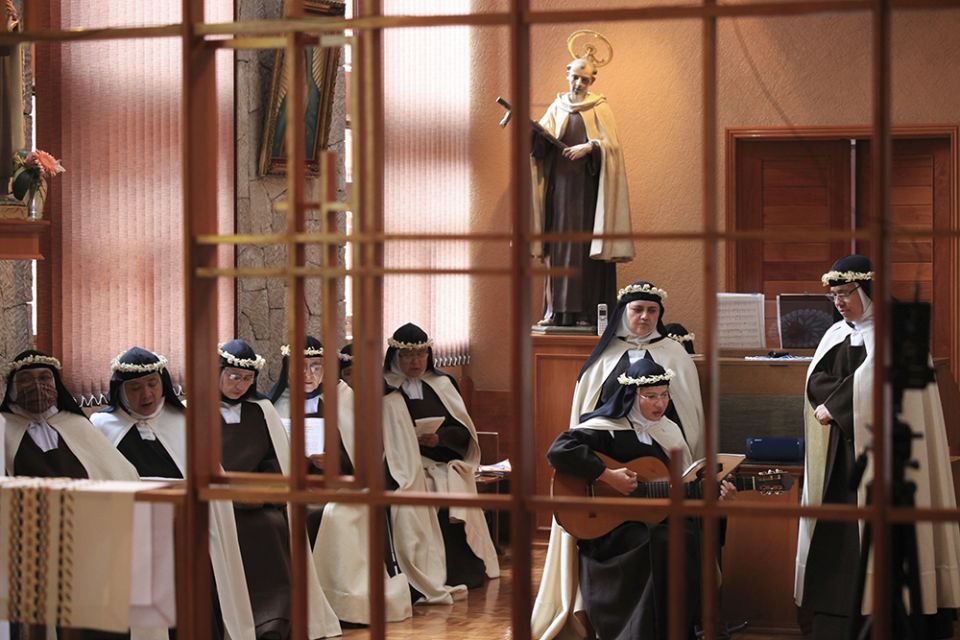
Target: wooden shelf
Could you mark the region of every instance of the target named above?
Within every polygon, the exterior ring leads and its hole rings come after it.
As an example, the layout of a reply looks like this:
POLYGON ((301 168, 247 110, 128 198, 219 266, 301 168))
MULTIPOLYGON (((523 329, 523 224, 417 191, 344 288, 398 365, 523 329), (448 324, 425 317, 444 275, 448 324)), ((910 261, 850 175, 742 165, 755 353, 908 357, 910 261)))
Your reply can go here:
POLYGON ((9 260, 44 260, 42 249, 49 234, 50 220, 0 219, 0 259, 9 260))

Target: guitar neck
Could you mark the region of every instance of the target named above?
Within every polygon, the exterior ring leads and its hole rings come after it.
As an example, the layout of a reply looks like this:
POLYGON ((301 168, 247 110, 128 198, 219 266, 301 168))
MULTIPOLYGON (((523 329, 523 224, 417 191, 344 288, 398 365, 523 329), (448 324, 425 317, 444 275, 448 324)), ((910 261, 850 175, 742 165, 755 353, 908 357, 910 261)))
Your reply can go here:
MULTIPOLYGON (((668 480, 661 481, 641 482, 631 496, 646 498, 669 498, 670 485, 668 480)), ((757 489, 755 476, 745 477, 726 478, 729 482, 733 483, 738 491, 753 491, 757 489)), ((684 484, 684 499, 699 499, 703 498, 702 487, 702 480, 695 480, 684 484)))

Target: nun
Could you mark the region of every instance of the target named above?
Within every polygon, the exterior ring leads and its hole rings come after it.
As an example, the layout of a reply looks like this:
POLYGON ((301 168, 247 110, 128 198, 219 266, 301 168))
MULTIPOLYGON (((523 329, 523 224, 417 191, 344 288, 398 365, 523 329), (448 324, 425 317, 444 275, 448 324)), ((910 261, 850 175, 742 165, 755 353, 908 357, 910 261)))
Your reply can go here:
MULTIPOLYGON (((873 473, 870 464, 858 489, 848 486, 856 457, 870 441, 874 390, 873 365, 874 325, 872 290, 873 269, 869 260, 862 255, 850 255, 837 260, 821 280, 842 319, 826 331, 809 366, 804 390, 805 468, 802 505, 839 504, 866 505, 865 487, 873 473)), ((860 536, 859 523, 804 518, 800 519, 794 594, 796 603, 812 614, 813 638, 845 637, 859 618, 850 616, 858 609, 865 615, 872 611, 869 588, 862 602, 856 603, 860 536)), ((905 390, 900 418, 922 437, 913 443, 911 456, 919 466, 907 470, 906 479, 916 483, 915 503, 917 507, 955 508, 956 502, 949 461, 944 419, 937 383, 933 379, 925 389, 905 390)), ((915 524, 922 603, 928 638, 950 638, 956 609, 960 604, 960 531, 956 522, 919 522, 915 524)))
MULTIPOLYGON (((639 458, 652 457, 668 466, 670 450, 680 450, 684 467, 693 461, 679 426, 666 415, 675 373, 644 357, 630 365, 625 373, 618 375, 618 389, 598 410, 582 415, 576 427, 560 434, 547 452, 548 462, 559 472, 578 476, 589 482, 602 482, 625 496, 638 489, 637 474, 626 467, 608 466, 594 454, 601 453, 619 462, 627 463, 639 458)), ((606 639, 667 638, 667 525, 628 521, 599 538, 578 541, 573 556, 578 557, 579 585, 586 617, 597 636, 606 639)), ((688 519, 684 531, 685 582, 687 595, 685 628, 681 637, 691 637, 699 610, 700 549, 698 527, 688 519)), ((722 482, 721 499, 732 497, 737 492, 731 483, 722 482)), ((543 581, 555 577, 545 574, 543 581)))
POLYGON ((578 375, 571 412, 570 427, 577 426, 580 416, 596 409, 607 401, 619 389, 617 379, 631 364, 642 358, 650 359, 675 373, 671 391, 671 401, 666 415, 679 426, 694 458, 698 459, 704 456, 703 429, 704 415, 696 366, 684 347, 677 342, 668 338, 663 322, 664 308, 667 292, 647 281, 639 280, 619 290, 618 302, 606 329, 578 375))
MULTIPOLYGON (((368 551, 368 508, 343 502, 308 507, 307 521, 317 573, 326 597, 341 623, 356 625, 369 624, 368 551)), ((397 565, 388 527, 384 574, 384 586, 386 602, 386 621, 391 622, 403 620, 413 615, 408 581, 397 565)), ((323 418, 324 410, 322 388, 324 347, 314 336, 306 336, 304 348, 304 412, 306 418, 323 418)), ((340 435, 340 474, 352 475, 355 450, 354 396, 351 388, 342 380, 337 381, 337 424, 340 435)), ((290 348, 286 344, 281 348, 282 360, 280 376, 269 397, 282 418, 290 418, 290 393, 288 382, 290 348)), ((310 457, 317 472, 324 467, 324 454, 317 454, 310 457)))
MULTIPOLYGON (((475 473, 481 457, 476 432, 454 378, 435 367, 431 340, 424 330, 409 322, 397 329, 389 340, 384 363, 384 374, 387 384, 398 389, 414 423, 434 419, 439 425, 433 430, 428 429, 416 436, 428 491, 476 495, 475 473)), ((496 553, 482 510, 475 508, 443 507, 438 509, 438 517, 443 536, 446 555, 448 585, 464 584, 469 588, 481 587, 487 578, 499 578, 499 565, 496 553)))
POLYGON ((61 365, 57 359, 35 350, 29 350, 18 354, 9 365, 6 377, 6 393, 0 408, 4 426, 6 471, 8 475, 79 478, 107 480, 138 480, 137 471, 89 421, 62 382, 60 375, 61 365))
MULTIPOLYGON (((290 474, 289 443, 279 415, 270 401, 257 392, 257 377, 266 362, 246 341, 235 339, 218 347, 220 369, 222 465, 226 471, 290 474)), ((234 502, 234 511, 245 580, 253 611, 256 639, 284 639, 290 638, 290 559, 288 517, 283 504, 253 504, 234 502)), ((341 629, 336 616, 322 592, 313 563, 308 563, 309 637, 316 638, 340 635, 341 629)))
POLYGON ((184 408, 173 388, 165 357, 138 347, 134 347, 112 359, 108 406, 91 416, 90 420, 97 428, 137 470, 140 477, 173 478, 180 479, 184 478, 182 465, 185 458, 185 429, 184 408))
POLYGON ((663 326, 667 337, 679 343, 684 347, 688 354, 695 355, 695 349, 694 344, 695 334, 689 331, 681 323, 671 323, 663 326))
POLYGON ((353 366, 352 343, 348 343, 341 348, 338 353, 339 367, 339 377, 352 388, 352 368, 353 366))

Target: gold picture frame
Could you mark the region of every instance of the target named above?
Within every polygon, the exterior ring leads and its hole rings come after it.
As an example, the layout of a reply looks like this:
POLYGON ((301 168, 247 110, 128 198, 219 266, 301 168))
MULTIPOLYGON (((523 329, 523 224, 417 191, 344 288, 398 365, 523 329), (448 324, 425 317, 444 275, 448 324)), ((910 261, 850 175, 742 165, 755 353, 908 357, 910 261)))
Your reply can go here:
MULTIPOLYGON (((318 47, 305 48, 307 81, 305 115, 306 145, 306 170, 308 174, 318 175, 320 153, 328 144, 335 86, 341 55, 341 47, 318 47)), ((284 61, 285 51, 281 49, 276 51, 259 159, 259 175, 285 174, 287 165, 286 142, 285 138, 287 81, 284 61)), ((344 3, 336 0, 304 0, 304 11, 306 16, 344 16, 344 3)))

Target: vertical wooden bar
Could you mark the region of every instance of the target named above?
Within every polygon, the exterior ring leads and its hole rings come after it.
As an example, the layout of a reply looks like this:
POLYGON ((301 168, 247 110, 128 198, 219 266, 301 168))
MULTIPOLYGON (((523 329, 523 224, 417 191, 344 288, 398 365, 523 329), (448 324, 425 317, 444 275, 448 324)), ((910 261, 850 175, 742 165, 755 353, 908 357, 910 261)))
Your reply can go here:
MULTIPOLYGON (((677 578, 685 575, 684 563, 686 516, 670 514, 668 521, 668 575, 672 577, 669 582, 668 605, 668 630, 670 640, 685 640, 689 637, 685 623, 686 597, 687 581, 677 578)), ((671 450, 670 455, 670 484, 669 493, 671 509, 680 507, 684 498, 684 489, 682 480, 683 470, 682 458, 680 450, 671 450)))
MULTIPOLYGON (((716 266, 720 258, 716 236, 717 228, 717 197, 716 182, 717 160, 717 26, 715 16, 707 15, 703 17, 702 34, 703 94, 703 233, 704 321, 706 328, 704 380, 705 451, 708 470, 715 469, 718 448, 719 384, 718 349, 716 339, 717 318, 716 297, 717 279, 716 266)), ((719 608, 717 604, 718 589, 716 567, 718 533, 717 518, 708 514, 703 520, 703 548, 701 572, 702 594, 702 621, 706 638, 716 638, 719 608)), ((718 492, 715 473, 704 473, 703 488, 704 501, 709 505, 715 503, 718 492)), ((704 0, 704 8, 715 6, 717 0, 704 0)))
POLYGON ((518 125, 511 128, 510 149, 511 175, 509 206, 513 212, 510 289, 511 293, 511 321, 510 350, 511 356, 510 437, 514 447, 514 473, 511 480, 510 521, 513 584, 511 602, 512 637, 518 640, 527 640, 531 637, 530 606, 533 601, 531 559, 531 533, 535 528, 533 515, 527 510, 525 499, 534 492, 533 432, 529 399, 533 397, 531 385, 531 345, 529 334, 531 295, 528 268, 530 257, 529 245, 530 221, 530 171, 529 167, 530 137, 526 125, 530 117, 530 25, 526 22, 529 9, 529 0, 517 0, 511 4, 509 29, 510 95, 514 96, 513 120, 518 125))
MULTIPOLYGON (((384 496, 383 426, 382 411, 383 384, 382 371, 383 336, 382 321, 383 313, 383 277, 362 272, 354 278, 355 303, 354 312, 354 380, 360 391, 356 396, 356 432, 363 449, 369 501, 368 577, 370 614, 370 638, 377 639, 386 637, 385 602, 383 579, 384 543, 386 532, 386 508, 377 502, 384 496)), ((360 107, 358 157, 357 165, 362 169, 353 175, 362 181, 357 191, 359 196, 359 212, 355 212, 356 229, 360 234, 383 233, 383 201, 384 125, 382 67, 382 31, 376 28, 364 30, 358 34, 359 49, 356 53, 354 71, 360 70, 358 103, 360 107)), ((383 241, 365 239, 357 245, 356 257, 361 268, 382 268, 384 261, 383 241)), ((359 6, 361 18, 382 15, 381 0, 371 0, 359 6)))
POLYGON ((874 249, 874 279, 873 300, 875 307, 873 413, 874 417, 872 501, 870 519, 873 544, 873 583, 864 587, 873 589, 872 625, 873 639, 893 638, 890 613, 892 608, 891 561, 887 512, 890 493, 892 429, 890 389, 887 384, 890 356, 889 351, 890 249, 889 245, 891 153, 890 87, 891 9, 890 0, 876 0, 873 12, 873 121, 872 196, 875 208, 874 222, 870 226, 871 245, 874 249))
MULTIPOLYGON (((322 383, 326 459, 324 472, 325 486, 336 486, 339 482, 340 460, 338 412, 337 388, 339 381, 339 367, 338 348, 340 316, 338 310, 337 277, 326 272, 321 279, 322 331, 321 340, 324 346, 324 372, 322 383)), ((338 265, 338 244, 329 238, 337 233, 337 211, 327 205, 336 202, 336 152, 324 151, 320 158, 320 218, 322 227, 321 232, 325 237, 321 252, 321 268, 334 270, 338 265)))
MULTIPOLYGON (((292 236, 305 230, 304 202, 305 148, 305 130, 304 115, 306 76, 304 54, 304 34, 298 30, 288 34, 285 55, 287 86, 287 123, 285 143, 288 151, 287 180, 287 328, 290 350, 288 376, 290 401, 290 476, 288 480, 291 491, 300 491, 306 487, 303 368, 304 364, 305 318, 304 279, 296 270, 305 265, 305 246, 292 236)), ((308 618, 307 597, 308 583, 307 562, 312 562, 306 536, 305 507, 304 503, 289 503, 290 527, 291 578, 290 617, 292 639, 308 640, 308 618)), ((286 18, 303 18, 303 0, 289 0, 284 4, 286 18)))
POLYGON ((182 0, 182 148, 184 220, 184 326, 191 329, 185 332, 186 371, 185 390, 190 400, 186 407, 187 463, 184 526, 188 539, 184 552, 187 571, 178 576, 178 634, 185 638, 198 638, 208 633, 211 626, 211 572, 209 556, 209 506, 199 499, 199 490, 209 487, 211 475, 220 459, 220 428, 217 345, 218 309, 217 280, 196 278, 196 269, 217 267, 217 247, 194 244, 196 235, 217 233, 217 159, 209 150, 218 148, 215 49, 206 47, 201 36, 195 34, 194 25, 204 21, 204 2, 182 0))

